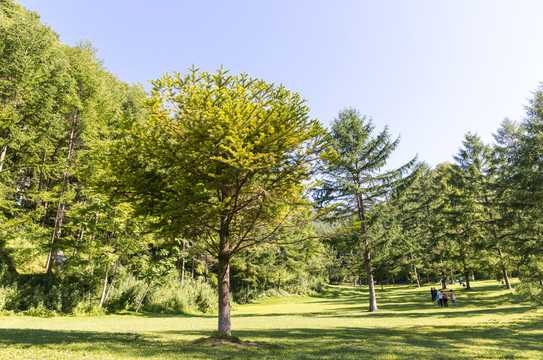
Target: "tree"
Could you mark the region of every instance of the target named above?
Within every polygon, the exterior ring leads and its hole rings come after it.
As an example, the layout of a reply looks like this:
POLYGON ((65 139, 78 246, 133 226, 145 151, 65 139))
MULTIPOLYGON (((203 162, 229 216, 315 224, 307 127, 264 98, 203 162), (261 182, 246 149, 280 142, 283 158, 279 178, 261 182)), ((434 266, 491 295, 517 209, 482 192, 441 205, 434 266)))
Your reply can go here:
POLYGON ((502 140, 513 139, 508 142, 512 145, 507 153, 509 169, 505 174, 511 174, 503 180, 508 189, 505 195, 504 200, 514 217, 512 241, 515 247, 515 251, 520 260, 521 274, 521 290, 537 301, 543 302, 543 264, 541 260, 543 253, 543 244, 541 231, 543 224, 543 123, 543 83, 536 92, 526 108, 528 114, 523 120, 520 128, 503 129, 502 134, 508 134, 502 140))
MULTIPOLYGON (((66 89, 70 83, 66 62, 63 55, 63 46, 58 43, 57 35, 47 27, 40 24, 38 15, 24 10, 18 4, 5 0, 0 2, 0 181, 2 189, 1 209, 3 220, 0 229, 0 248, 4 248, 8 243, 17 242, 13 248, 20 249, 26 247, 35 249, 28 258, 34 259, 38 256, 35 245, 44 233, 43 227, 36 226, 40 214, 38 188, 42 191, 44 149, 52 147, 48 140, 60 122, 61 103, 67 98, 66 89), (40 176, 39 185, 35 179, 40 176)), ((6 251, 0 250, 12 272, 17 264, 7 258, 6 251)), ((56 165, 48 164, 49 172, 56 165)), ((18 250, 9 255, 17 256, 18 250)))
POLYGON ((108 185, 112 191, 132 200, 138 214, 154 217, 156 226, 164 233, 176 237, 199 239, 208 253, 218 260, 219 334, 231 335, 230 308, 230 260, 235 254, 260 242, 270 241, 278 229, 296 223, 298 214, 310 205, 304 195, 313 172, 312 165, 325 143, 323 139, 324 130, 318 122, 308 118, 309 109, 299 95, 286 89, 246 75, 232 76, 222 69, 213 74, 193 68, 188 74, 166 75, 153 82, 154 87, 146 103, 150 116, 145 126, 132 126, 124 144, 114 149, 108 165, 115 180, 108 185))
POLYGON ((446 215, 451 226, 449 236, 453 241, 455 246, 452 252, 453 257, 459 261, 466 276, 466 289, 471 290, 469 279, 473 272, 473 268, 478 251, 486 241, 487 235, 485 228, 486 219, 484 209, 484 201, 485 191, 483 178, 486 170, 488 157, 488 147, 481 143, 479 137, 468 133, 463 142, 464 147, 460 149, 458 155, 454 157, 457 163, 449 168, 449 174, 446 178, 447 187, 446 194, 447 204, 446 215))
POLYGON ((334 204, 336 217, 354 216, 356 220, 354 227, 359 231, 360 239, 364 249, 363 254, 370 294, 370 311, 378 310, 375 292, 373 271, 371 258, 373 250, 370 232, 373 220, 377 219, 379 215, 370 213, 374 205, 382 201, 393 192, 405 187, 410 179, 412 180, 416 172, 409 177, 403 177, 410 169, 414 168, 416 159, 412 160, 398 169, 386 171, 381 170, 386 164, 387 160, 399 143, 399 138, 392 141, 387 128, 374 136, 374 126, 371 119, 361 116, 358 110, 349 108, 340 112, 338 116, 332 123, 332 143, 331 148, 324 156, 325 173, 322 185, 314 195, 321 204, 334 204))
MULTIPOLYGON (((491 150, 491 157, 489 175, 491 188, 494 196, 490 205, 490 211, 493 216, 491 224, 495 242, 495 246, 499 253, 501 265, 506 271, 506 263, 511 262, 511 258, 514 258, 519 248, 514 240, 515 236, 515 230, 519 221, 519 213, 514 205, 514 197, 510 196, 515 192, 516 183, 511 181, 514 177, 514 159, 518 151, 518 147, 520 136, 522 129, 519 124, 508 119, 505 119, 496 133, 493 135, 495 143, 491 150), (504 254, 501 250, 506 250, 504 254)), ((511 287, 506 278, 506 284, 509 290, 511 287)))
MULTIPOLYGON (((483 242, 478 244, 493 249, 499 257, 499 267, 507 288, 511 289, 507 267, 504 261, 500 233, 496 220, 495 192, 492 184, 493 180, 490 175, 491 161, 491 150, 487 145, 483 144, 478 136, 468 133, 463 142, 464 147, 459 152, 455 159, 458 165, 459 173, 463 188, 462 195, 466 199, 471 197, 472 203, 471 210, 463 212, 464 214, 469 212, 479 218, 471 226, 479 228, 483 242)), ((484 256, 489 258, 492 256, 484 256)))

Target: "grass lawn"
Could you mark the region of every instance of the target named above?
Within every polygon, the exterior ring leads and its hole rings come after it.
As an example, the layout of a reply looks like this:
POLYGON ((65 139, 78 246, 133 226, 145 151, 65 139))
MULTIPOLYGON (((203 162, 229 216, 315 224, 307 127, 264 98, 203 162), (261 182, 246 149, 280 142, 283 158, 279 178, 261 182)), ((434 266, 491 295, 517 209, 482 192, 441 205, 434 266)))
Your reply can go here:
POLYGON ((263 347, 212 346, 193 343, 197 339, 209 336, 217 328, 216 316, 173 316, 146 314, 136 315, 114 315, 99 317, 61 317, 43 318, 19 316, 0 317, 0 359, 257 359, 543 359, 543 309, 537 309, 495 281, 475 281, 473 290, 468 292, 456 285, 458 308, 439 308, 430 301, 430 285, 419 289, 411 286, 389 286, 377 291, 379 312, 369 313, 367 287, 331 286, 320 296, 271 299, 233 308, 232 333, 243 340, 265 343, 263 347))

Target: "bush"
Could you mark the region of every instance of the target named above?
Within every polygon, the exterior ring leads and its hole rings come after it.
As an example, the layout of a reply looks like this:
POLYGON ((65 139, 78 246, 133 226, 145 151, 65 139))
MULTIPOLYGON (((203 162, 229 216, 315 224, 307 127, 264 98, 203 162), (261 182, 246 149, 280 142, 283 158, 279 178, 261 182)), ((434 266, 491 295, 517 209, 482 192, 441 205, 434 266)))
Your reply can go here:
POLYGON ((43 304, 40 304, 36 307, 32 306, 27 310, 21 313, 24 315, 40 317, 48 317, 56 314, 55 313, 55 312, 46 308, 43 304))
POLYGON ((180 284, 178 274, 174 273, 168 277, 164 284, 152 288, 149 292, 143 304, 146 311, 161 313, 208 313, 216 311, 218 300, 217 293, 211 286, 200 280, 191 281, 187 281, 182 285, 180 284))
POLYGON ((131 281, 124 280, 116 282, 117 286, 112 289, 108 299, 104 305, 109 312, 124 311, 135 311, 140 300, 144 293, 147 286, 143 281, 139 280, 131 281))
POLYGON ((105 315, 104 309, 98 307, 99 303, 95 296, 88 296, 77 303, 71 312, 72 315, 81 316, 98 316, 105 315))
MULTIPOLYGON (((57 274, 21 275, 15 274, 9 275, 1 274, 3 285, 0 289, 0 313, 17 313, 33 316, 51 316, 56 314, 91 315, 102 315, 106 312, 135 311, 147 287, 147 283, 142 280, 134 280, 129 283, 125 274, 119 271, 119 277, 111 291, 103 309, 98 307, 103 280, 93 274, 92 268, 57 274)), ((209 313, 215 311, 218 303, 216 291, 213 287, 200 280, 193 281, 189 280, 181 287, 177 271, 158 281, 151 286, 142 304, 142 310, 159 313, 209 313)))
POLYGON ((7 303, 11 302, 13 298, 15 298, 17 293, 15 287, 7 286, 2 286, 4 287, 0 287, 0 311, 5 311, 6 309, 6 303, 7 303))
POLYGON ((8 276, 4 276, 2 280, 6 285, 0 289, 0 310, 6 310, 34 316, 47 316, 57 313, 71 313, 78 305, 82 301, 87 301, 95 295, 99 286, 99 282, 93 278, 91 272, 81 271, 76 273, 50 274, 23 275, 15 274, 8 276))

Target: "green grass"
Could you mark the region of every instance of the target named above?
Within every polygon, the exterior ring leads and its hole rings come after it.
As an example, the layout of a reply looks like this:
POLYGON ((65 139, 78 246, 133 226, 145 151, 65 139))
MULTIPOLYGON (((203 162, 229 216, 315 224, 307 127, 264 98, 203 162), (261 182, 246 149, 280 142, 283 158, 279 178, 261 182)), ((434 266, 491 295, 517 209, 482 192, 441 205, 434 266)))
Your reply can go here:
POLYGON ((543 359, 543 310, 536 308, 495 281, 474 282, 474 291, 468 292, 455 285, 459 308, 439 308, 430 301, 429 285, 420 289, 409 286, 388 287, 378 291, 379 312, 368 313, 367 288, 329 287, 321 296, 267 299, 255 304, 236 306, 233 310, 232 324, 233 334, 243 340, 266 343, 265 347, 253 348, 227 345, 211 346, 192 343, 196 339, 211 336, 217 325, 216 316, 160 316, 151 314, 135 315, 131 314, 96 317, 64 317, 42 318, 16 316, 0 317, 0 359, 336 359, 543 359))

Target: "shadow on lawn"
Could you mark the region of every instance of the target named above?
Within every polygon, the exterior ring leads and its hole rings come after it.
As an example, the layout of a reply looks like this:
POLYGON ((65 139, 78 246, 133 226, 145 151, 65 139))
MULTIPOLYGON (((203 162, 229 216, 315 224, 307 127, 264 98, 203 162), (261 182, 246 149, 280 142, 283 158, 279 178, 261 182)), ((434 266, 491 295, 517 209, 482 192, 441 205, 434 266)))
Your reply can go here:
MULTIPOLYGON (((269 345, 262 348, 247 348, 232 346, 209 347, 196 344, 188 340, 175 340, 211 336, 210 332, 197 330, 178 331, 122 332, 110 333, 104 332, 25 329, 0 329, 0 349, 7 346, 16 346, 20 348, 41 348, 72 352, 76 358, 85 352, 101 358, 104 351, 123 358, 212 359, 262 359, 266 358, 299 359, 379 359, 389 357, 405 359, 461 359, 486 358, 509 359, 526 358, 525 352, 531 351, 543 359, 543 344, 540 330, 543 326, 543 318, 539 316, 530 320, 497 325, 491 324, 479 325, 475 327, 458 325, 442 327, 423 326, 395 328, 340 327, 323 329, 294 328, 234 331, 234 335, 246 341, 265 342, 269 345), (482 356, 476 351, 483 351, 482 356)), ((372 313, 367 312, 368 295, 367 288, 351 287, 330 288, 310 301, 329 306, 321 312, 302 311, 295 314, 282 313, 266 314, 233 314, 234 317, 275 317, 290 316, 374 318, 390 319, 404 317, 417 318, 467 317, 488 314, 522 314, 533 310, 528 303, 520 301, 518 297, 506 292, 495 296, 489 296, 493 287, 476 287, 474 291, 455 290, 459 299, 460 309, 441 309, 429 301, 429 287, 415 291, 408 286, 378 290, 378 305, 383 311, 372 313), (517 306, 506 306, 513 303, 517 306)), ((143 314, 142 317, 169 318, 199 317, 205 319, 212 316, 143 314)))
POLYGON ((498 309, 478 308, 473 307, 447 308, 440 308, 430 302, 426 308, 433 311, 421 312, 421 308, 420 304, 408 307, 416 310, 409 311, 406 307, 400 306, 380 306, 381 311, 373 312, 369 312, 366 304, 355 307, 342 307, 320 312, 288 313, 244 314, 235 314, 234 317, 245 318, 274 317, 296 316, 330 318, 370 318, 411 318, 415 319, 426 318, 437 318, 468 317, 488 314, 507 315, 515 314, 519 315, 532 312, 535 308, 527 307, 503 307, 498 309))
POLYGON ((205 347, 188 341, 166 341, 174 336, 208 337, 210 333, 203 331, 174 331, 156 332, 144 334, 46 330, 18 329, 0 329, 0 347, 17 345, 22 348, 40 346, 50 349, 57 347, 64 351, 73 351, 76 358, 83 351, 98 356, 105 350, 117 356, 136 358, 161 357, 171 359, 181 358, 192 359, 261 359, 265 358, 306 359, 334 358, 343 359, 378 359, 393 356, 404 359, 436 358, 445 359, 472 359, 474 355, 470 349, 479 349, 484 346, 493 358, 518 358, 519 352, 528 351, 543 353, 541 334, 533 331, 541 326, 542 319, 498 328, 454 326, 446 329, 436 329, 432 327, 416 327, 404 329, 360 328, 306 329, 302 328, 286 329, 270 329, 254 331, 235 331, 234 335, 246 340, 267 342, 268 346, 261 348, 245 348, 233 346, 205 347))
POLYGON ((325 311, 312 312, 310 307, 301 309, 295 313, 238 314, 233 313, 235 317, 269 317, 290 316, 319 317, 344 317, 361 318, 365 317, 380 318, 392 318, 396 317, 419 318, 465 317, 488 314, 497 314, 501 315, 514 314, 519 315, 533 310, 531 304, 514 293, 508 292, 495 294, 495 285, 480 284, 480 286, 468 291, 464 289, 454 289, 457 296, 458 308, 452 308, 452 302, 449 301, 449 308, 439 308, 436 303, 431 301, 430 286, 417 289, 412 286, 406 286, 390 287, 377 291, 377 298, 378 306, 381 311, 373 313, 368 312, 368 295, 367 288, 359 287, 336 286, 327 288, 324 292, 312 298, 311 303, 317 303, 328 307, 325 311))
MULTIPOLYGON (((529 305, 529 302, 513 292, 500 293, 496 294, 496 285, 485 283, 474 285, 474 289, 468 290, 455 286, 451 286, 456 295, 459 303, 463 303, 464 306, 490 307, 494 307, 513 304, 520 304, 529 305)), ((426 304, 431 304, 430 286, 425 286, 419 289, 414 288, 414 286, 399 286, 397 287, 388 287, 382 290, 377 288, 376 293, 379 308, 383 308, 399 310, 417 309, 426 304)), ((367 288, 363 287, 339 287, 337 288, 328 288, 323 293, 316 296, 315 303, 333 304, 339 301, 343 304, 364 304, 368 302, 369 296, 367 288), (346 293, 346 297, 341 295, 346 293)), ((446 289, 447 294, 452 289, 446 289)))

